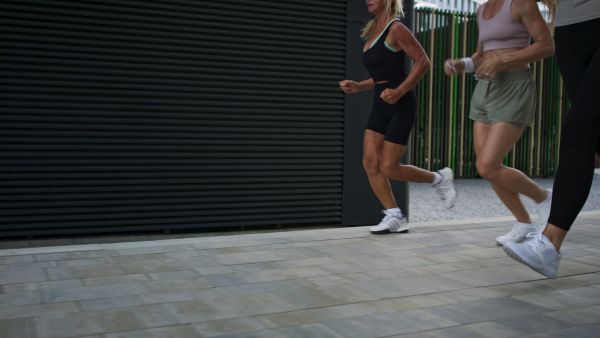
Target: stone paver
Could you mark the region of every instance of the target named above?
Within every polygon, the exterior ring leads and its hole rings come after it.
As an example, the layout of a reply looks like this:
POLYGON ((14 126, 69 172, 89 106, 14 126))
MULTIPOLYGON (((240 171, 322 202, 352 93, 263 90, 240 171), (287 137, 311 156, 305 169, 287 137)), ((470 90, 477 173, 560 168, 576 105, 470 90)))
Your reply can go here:
POLYGON ((557 280, 547 279, 506 256, 494 242, 495 237, 508 231, 512 225, 510 217, 411 224, 411 233, 380 236, 370 235, 365 227, 293 231, 119 243, 94 244, 0 250, 0 337, 327 337, 533 337, 600 336, 600 211, 582 212, 563 246, 564 255, 557 280))

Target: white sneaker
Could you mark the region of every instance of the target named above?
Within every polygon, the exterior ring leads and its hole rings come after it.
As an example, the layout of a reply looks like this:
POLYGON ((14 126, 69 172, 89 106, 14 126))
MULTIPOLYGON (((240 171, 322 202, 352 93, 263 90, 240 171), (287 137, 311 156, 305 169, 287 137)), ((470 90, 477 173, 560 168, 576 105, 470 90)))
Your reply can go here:
POLYGON ((544 229, 548 221, 549 216, 552 202, 552 189, 546 189, 549 199, 541 203, 537 204, 538 212, 538 217, 537 221, 542 230, 544 229))
POLYGON ((508 233, 502 236, 497 237, 496 240, 497 244, 503 245, 508 242, 518 243, 524 241, 529 233, 533 232, 540 233, 535 221, 531 224, 521 223, 519 222, 515 223, 512 230, 508 233))
POLYGON ((513 259, 528 266, 533 270, 550 278, 556 279, 558 274, 558 266, 563 254, 557 252, 555 246, 551 243, 549 239, 540 233, 535 232, 527 235, 527 240, 521 243, 507 242, 503 247, 504 251, 513 259))
POLYGON ((407 222, 406 217, 400 218, 394 216, 390 213, 385 210, 381 212, 385 214, 385 216, 380 223, 376 226, 370 228, 371 234, 388 234, 393 232, 400 233, 405 233, 409 231, 409 227, 407 226, 407 222))
POLYGON ((434 189, 438 194, 442 202, 445 209, 450 209, 455 205, 457 197, 457 191, 453 183, 453 172, 451 168, 447 168, 437 171, 442 177, 441 182, 433 186, 434 189))

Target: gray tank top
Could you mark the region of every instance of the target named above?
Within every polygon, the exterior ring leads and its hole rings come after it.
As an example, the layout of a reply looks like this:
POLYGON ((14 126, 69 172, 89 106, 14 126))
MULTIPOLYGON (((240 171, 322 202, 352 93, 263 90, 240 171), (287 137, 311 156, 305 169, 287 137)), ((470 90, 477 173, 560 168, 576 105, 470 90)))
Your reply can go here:
MULTIPOLYGON (((482 43, 483 51, 513 48, 523 48, 530 45, 531 38, 526 28, 523 23, 516 20, 513 16, 510 9, 513 0, 504 0, 504 4, 498 13, 493 17, 489 19, 482 18, 485 7, 481 10, 477 19, 479 30, 479 41, 482 43)), ((483 6, 487 6, 486 2, 483 6)))
MULTIPOLYGON (((556 27, 574 24, 595 19, 600 18, 600 0, 559 0, 556 15, 556 27)), ((596 32, 596 34, 600 34, 600 32, 596 32)), ((589 33, 593 35, 593 32, 589 33)))

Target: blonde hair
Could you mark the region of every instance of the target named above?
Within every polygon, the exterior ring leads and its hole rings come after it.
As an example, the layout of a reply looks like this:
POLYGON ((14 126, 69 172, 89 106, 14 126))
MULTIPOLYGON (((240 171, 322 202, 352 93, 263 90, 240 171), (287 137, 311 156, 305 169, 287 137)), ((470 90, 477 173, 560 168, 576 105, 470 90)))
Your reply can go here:
POLYGON ((555 26, 555 21, 556 9, 558 4, 558 0, 540 0, 548 9, 548 19, 549 21, 548 25, 551 31, 553 31, 555 26))
MULTIPOLYGON (((402 0, 383 0, 385 4, 386 9, 386 13, 390 16, 396 18, 404 18, 404 13, 403 9, 402 0)), ((364 28, 362 33, 360 37, 366 40, 372 35, 377 25, 377 18, 373 18, 375 19, 370 20, 364 28)), ((555 0, 541 0, 544 1, 557 1, 555 0)))

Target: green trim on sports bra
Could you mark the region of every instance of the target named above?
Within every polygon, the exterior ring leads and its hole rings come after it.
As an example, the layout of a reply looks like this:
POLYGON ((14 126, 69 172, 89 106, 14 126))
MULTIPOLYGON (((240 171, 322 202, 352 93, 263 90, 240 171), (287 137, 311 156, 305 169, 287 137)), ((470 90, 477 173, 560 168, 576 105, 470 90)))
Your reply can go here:
MULTIPOLYGON (((363 47, 363 52, 364 52, 372 48, 377 42, 381 36, 386 31, 390 24, 391 24, 395 21, 396 21, 400 20, 396 18, 396 19, 391 20, 386 26, 384 29, 377 38, 376 38, 368 49, 364 49, 363 47)), ((392 51, 393 51, 395 52, 396 51, 392 49, 392 51)), ((388 48, 390 48, 389 46, 388 48)))
POLYGON ((390 46, 389 45, 388 43, 384 41, 384 44, 387 49, 393 52, 398 52, 398 50, 396 50, 390 46))

